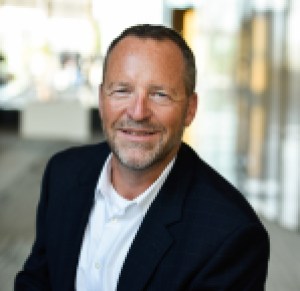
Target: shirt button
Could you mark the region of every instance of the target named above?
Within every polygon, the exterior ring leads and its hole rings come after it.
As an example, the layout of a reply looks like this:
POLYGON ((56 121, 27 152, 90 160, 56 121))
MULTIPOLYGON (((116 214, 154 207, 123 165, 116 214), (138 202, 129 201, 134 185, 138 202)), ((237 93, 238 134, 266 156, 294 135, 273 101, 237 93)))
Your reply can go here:
POLYGON ((95 268, 98 269, 100 269, 100 265, 97 261, 95 264, 95 268))

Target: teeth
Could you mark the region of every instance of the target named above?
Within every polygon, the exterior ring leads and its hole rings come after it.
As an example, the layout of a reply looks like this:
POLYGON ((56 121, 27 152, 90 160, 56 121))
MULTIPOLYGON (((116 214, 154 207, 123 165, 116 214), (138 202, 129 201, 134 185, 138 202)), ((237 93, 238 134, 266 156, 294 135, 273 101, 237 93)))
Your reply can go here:
POLYGON ((132 135, 138 136, 139 135, 151 135, 152 133, 153 132, 148 132, 134 131, 125 131, 128 133, 132 135))

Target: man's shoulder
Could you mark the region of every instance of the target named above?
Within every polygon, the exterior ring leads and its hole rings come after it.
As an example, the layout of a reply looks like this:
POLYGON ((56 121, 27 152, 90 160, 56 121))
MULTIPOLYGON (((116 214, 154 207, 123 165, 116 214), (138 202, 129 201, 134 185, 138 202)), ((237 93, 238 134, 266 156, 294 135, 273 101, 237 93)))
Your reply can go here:
POLYGON ((53 155, 48 161, 47 168, 52 168, 59 172, 68 170, 69 171, 75 172, 78 170, 86 169, 90 168, 101 167, 104 162, 109 154, 110 150, 106 142, 102 142, 102 143, 77 146, 71 147, 58 152, 53 155))
POLYGON ((256 223, 259 221, 255 212, 245 196, 241 193, 239 189, 204 161, 188 146, 184 145, 182 152, 183 165, 186 167, 185 172, 188 172, 192 176, 190 188, 191 190, 187 196, 186 204, 190 211, 201 214, 201 211, 208 213, 210 213, 211 218, 216 217, 216 221, 224 220, 223 222, 228 221, 235 222, 237 221, 245 223, 256 223))
POLYGON ((62 150, 54 154, 51 158, 51 160, 67 161, 71 161, 80 160, 86 158, 90 158, 94 159, 97 157, 102 156, 106 156, 108 155, 110 151, 108 146, 106 142, 100 142, 102 143, 93 144, 89 144, 70 147, 62 150))

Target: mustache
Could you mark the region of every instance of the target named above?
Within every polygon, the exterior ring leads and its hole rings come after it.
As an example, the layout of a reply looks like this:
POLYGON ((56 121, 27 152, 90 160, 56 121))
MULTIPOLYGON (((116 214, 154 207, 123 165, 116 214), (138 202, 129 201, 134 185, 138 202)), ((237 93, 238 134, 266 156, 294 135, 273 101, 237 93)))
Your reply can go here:
POLYGON ((125 120, 119 120, 114 123, 113 126, 116 129, 125 129, 129 128, 135 130, 133 129, 142 130, 163 131, 166 129, 160 124, 154 123, 147 120, 136 121, 131 119, 127 119, 125 120))

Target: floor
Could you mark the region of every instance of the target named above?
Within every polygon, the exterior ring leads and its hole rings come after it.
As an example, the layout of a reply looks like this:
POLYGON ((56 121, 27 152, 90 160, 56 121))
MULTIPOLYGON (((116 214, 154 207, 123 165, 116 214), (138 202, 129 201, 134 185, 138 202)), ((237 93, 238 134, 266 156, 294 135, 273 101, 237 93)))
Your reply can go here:
MULTIPOLYGON (((74 143, 65 141, 21 139, 17 134, 0 132, 0 248, 0 291, 7 291, 12 289, 13 281, 15 274, 21 267, 30 249, 33 240, 34 232, 34 224, 35 210, 38 199, 40 181, 46 161, 55 152, 59 150, 73 145, 74 143)), ((300 291, 300 234, 289 231, 282 228, 275 224, 262 219, 262 220, 269 232, 271 239, 271 257, 266 291, 300 291)))

